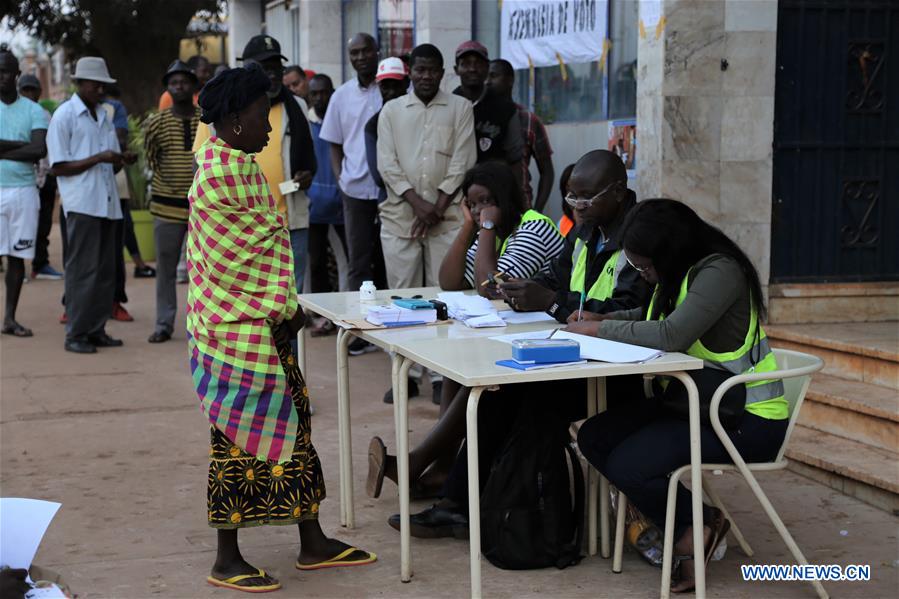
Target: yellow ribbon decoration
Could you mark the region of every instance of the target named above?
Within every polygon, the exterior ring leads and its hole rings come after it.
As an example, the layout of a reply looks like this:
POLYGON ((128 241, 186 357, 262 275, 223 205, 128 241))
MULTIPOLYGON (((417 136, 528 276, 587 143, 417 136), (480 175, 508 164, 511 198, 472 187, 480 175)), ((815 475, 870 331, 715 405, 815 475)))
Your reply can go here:
POLYGON ((646 33, 644 23, 642 19, 639 19, 639 25, 638 23, 639 31, 639 36, 642 40, 646 38, 646 33))
POLYGON ((611 41, 608 39, 604 39, 602 53, 598 63, 598 69, 599 73, 604 72, 609 51, 611 47, 611 41))
POLYGON ((530 55, 527 55, 528 61, 529 81, 529 85, 532 89, 535 84, 535 67, 530 55))
POLYGON ((666 18, 663 14, 660 18, 655 30, 655 39, 659 39, 666 25, 666 18))
POLYGON ((568 75, 566 66, 562 57, 558 51, 555 55, 559 63, 563 83, 568 80, 568 75))

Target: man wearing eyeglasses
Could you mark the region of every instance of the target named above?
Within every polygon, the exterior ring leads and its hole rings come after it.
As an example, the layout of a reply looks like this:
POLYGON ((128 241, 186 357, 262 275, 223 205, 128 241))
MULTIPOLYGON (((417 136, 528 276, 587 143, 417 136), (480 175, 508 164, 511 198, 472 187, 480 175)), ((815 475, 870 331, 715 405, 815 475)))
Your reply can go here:
POLYGON ((581 157, 572 171, 565 200, 574 210, 577 226, 567 238, 565 251, 552 261, 549 271, 541 273, 528 280, 514 279, 501 284, 500 288, 512 308, 519 311, 545 311, 562 323, 580 316, 580 312, 605 313, 644 305, 651 290, 629 262, 618 244, 617 233, 629 211, 636 203, 635 193, 627 187, 626 167, 618 156, 606 150, 594 150, 581 157))

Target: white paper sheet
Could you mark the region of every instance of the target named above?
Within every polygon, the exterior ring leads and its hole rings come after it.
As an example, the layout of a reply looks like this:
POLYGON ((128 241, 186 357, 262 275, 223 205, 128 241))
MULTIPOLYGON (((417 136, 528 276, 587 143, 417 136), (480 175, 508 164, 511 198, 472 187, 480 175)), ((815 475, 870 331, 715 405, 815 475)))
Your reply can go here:
POLYGON ((488 339, 490 339, 504 343, 510 344, 514 341, 524 339, 548 339, 556 329, 547 329, 547 330, 527 332, 523 333, 515 333, 491 337, 488 339))
POLYGON ((498 312, 498 314, 507 324, 526 324, 542 322, 551 322, 555 321, 555 318, 543 312, 516 312, 512 310, 506 310, 498 312))
POLYGON ((495 313, 485 315, 466 319, 463 323, 470 328, 481 328, 502 327, 506 327, 507 323, 495 313))
POLYGON ((447 304, 449 314, 452 318, 463 321, 471 317, 487 315, 496 312, 492 303, 486 298, 476 295, 468 295, 462 292, 442 292, 438 294, 438 299, 447 304))
POLYGON ((645 362, 656 358, 664 354, 662 351, 650 348, 607 340, 558 330, 551 338, 556 339, 569 339, 577 341, 580 345, 580 354, 582 358, 612 363, 634 363, 645 362))
POLYGON ((25 594, 25 599, 68 599, 59 586, 55 584, 48 587, 33 588, 25 594))
POLYGON ((61 505, 60 503, 39 500, 19 498, 0 498, 0 566, 7 566, 14 569, 29 569, 43 537, 50 523, 61 505))

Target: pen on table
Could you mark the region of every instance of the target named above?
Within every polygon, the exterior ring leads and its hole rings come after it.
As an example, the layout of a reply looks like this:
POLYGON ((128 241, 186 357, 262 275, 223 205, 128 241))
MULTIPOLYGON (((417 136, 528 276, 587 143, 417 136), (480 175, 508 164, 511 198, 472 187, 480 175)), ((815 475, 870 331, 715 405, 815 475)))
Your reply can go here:
POLYGON ((498 270, 498 272, 490 276, 488 279, 481 283, 481 286, 485 286, 491 282, 495 283, 497 282, 497 278, 506 276, 504 272, 498 270))
POLYGON ((582 289, 580 296, 580 299, 578 316, 577 320, 579 323, 582 319, 584 305, 585 299, 585 293, 582 289))

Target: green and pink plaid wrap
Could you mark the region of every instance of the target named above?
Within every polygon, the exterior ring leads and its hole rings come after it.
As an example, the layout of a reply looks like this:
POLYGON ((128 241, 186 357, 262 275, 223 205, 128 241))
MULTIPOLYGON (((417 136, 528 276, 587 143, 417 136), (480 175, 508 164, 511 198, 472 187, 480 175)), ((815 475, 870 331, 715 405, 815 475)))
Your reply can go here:
POLYGON ((199 167, 189 194, 190 209, 187 257, 189 279, 187 325, 192 376, 203 410, 210 422, 238 447, 264 461, 286 462, 290 459, 296 440, 298 420, 271 331, 271 324, 292 318, 298 308, 289 234, 260 168, 251 156, 213 136, 195 154, 199 167))

